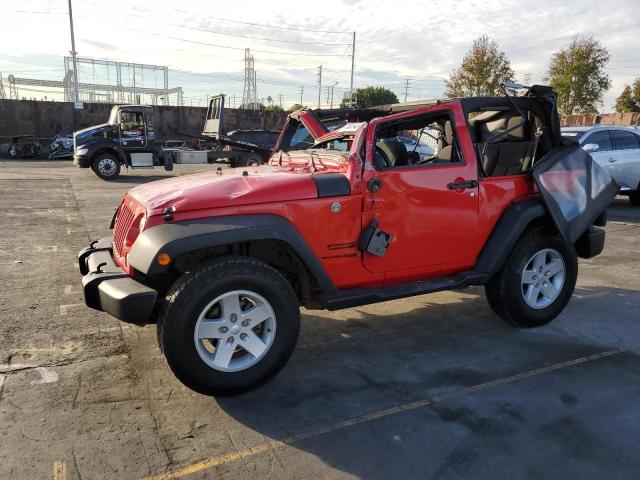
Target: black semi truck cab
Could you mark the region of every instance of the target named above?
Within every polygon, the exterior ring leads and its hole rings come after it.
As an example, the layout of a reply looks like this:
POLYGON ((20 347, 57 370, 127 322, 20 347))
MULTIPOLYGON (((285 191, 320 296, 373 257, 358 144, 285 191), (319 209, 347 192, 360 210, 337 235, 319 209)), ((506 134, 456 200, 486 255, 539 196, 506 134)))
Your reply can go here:
POLYGON ((229 163, 231 167, 261 164, 267 160, 276 142, 279 132, 265 130, 237 131, 227 134, 224 128, 224 95, 218 95, 211 98, 204 125, 204 131, 202 135, 187 134, 193 138, 206 139, 210 145, 209 149, 170 148, 162 145, 156 136, 155 107, 135 105, 117 105, 112 108, 107 122, 75 132, 73 136, 74 164, 80 168, 90 168, 102 179, 111 180, 119 176, 122 166, 133 169, 149 169, 162 164, 166 170, 172 170, 174 164, 202 164, 220 162, 229 163))

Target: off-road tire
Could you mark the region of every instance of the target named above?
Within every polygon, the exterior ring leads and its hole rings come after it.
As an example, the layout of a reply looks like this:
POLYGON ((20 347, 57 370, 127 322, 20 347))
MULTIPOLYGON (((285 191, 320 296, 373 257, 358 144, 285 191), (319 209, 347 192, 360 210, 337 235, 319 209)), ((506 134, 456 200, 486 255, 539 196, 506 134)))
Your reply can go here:
POLYGON ((630 203, 635 206, 640 206, 640 190, 637 190, 637 191, 630 193, 629 198, 630 203))
POLYGON ((239 167, 258 166, 265 164, 265 160, 260 154, 254 153, 250 153, 245 155, 244 155, 238 159, 235 163, 235 167, 239 167))
POLYGON ((521 237, 513 248, 501 270, 495 274, 491 281, 485 287, 486 297, 491 308, 500 317, 512 324, 521 327, 528 328, 541 326, 550 322, 562 312, 573 294, 578 272, 577 256, 573 246, 569 245, 560 237, 554 229, 546 226, 538 226, 529 230, 521 237), (534 254, 545 249, 552 249, 559 253, 565 264, 565 275, 564 282, 559 294, 552 303, 544 308, 537 309, 527 305, 522 292, 522 273, 525 267, 534 254))
POLYGON ((158 342, 171 370, 184 385, 204 395, 226 395, 240 393, 264 383, 279 372, 292 354, 298 339, 300 324, 299 303, 291 286, 277 270, 265 263, 253 258, 241 256, 225 256, 206 263, 180 277, 167 292, 159 313, 157 325, 158 342), (269 302, 275 314, 277 325, 275 337, 270 348, 262 359, 252 366, 243 370, 232 372, 223 372, 210 367, 200 357, 194 344, 194 329, 199 315, 205 306, 220 295, 236 290, 249 290, 260 295, 269 302))
POLYGON ((118 177, 120 173, 121 169, 120 161, 116 154, 112 153, 103 153, 94 158, 92 162, 91 167, 95 174, 102 179, 107 181, 112 180, 118 177), (106 171, 101 171, 100 166, 100 162, 106 159, 111 159, 115 165, 111 173, 107 175, 106 171))

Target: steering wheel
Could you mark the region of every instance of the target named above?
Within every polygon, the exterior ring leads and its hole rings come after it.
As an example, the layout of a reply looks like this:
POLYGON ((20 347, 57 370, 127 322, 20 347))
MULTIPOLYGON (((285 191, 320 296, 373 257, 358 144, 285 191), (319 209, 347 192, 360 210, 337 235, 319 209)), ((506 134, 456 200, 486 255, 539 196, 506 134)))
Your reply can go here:
POLYGON ((419 153, 415 151, 415 147, 414 150, 407 152, 409 164, 411 165, 415 165, 420 163, 421 161, 420 155, 419 153))

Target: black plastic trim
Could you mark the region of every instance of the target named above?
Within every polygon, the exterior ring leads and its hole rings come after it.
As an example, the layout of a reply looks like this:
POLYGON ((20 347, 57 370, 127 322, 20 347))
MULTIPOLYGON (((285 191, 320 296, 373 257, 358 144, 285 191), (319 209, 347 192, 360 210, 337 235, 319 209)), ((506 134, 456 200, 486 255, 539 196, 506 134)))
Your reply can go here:
POLYGON ((323 174, 316 174, 312 175, 312 178, 315 182, 319 198, 333 197, 338 196, 345 196, 350 195, 351 191, 349 181, 345 175, 338 173, 327 173, 323 174))
POLYGON ((154 308, 158 292, 132 279, 116 265, 112 257, 111 248, 104 247, 105 240, 111 240, 108 236, 96 242, 93 242, 79 254, 80 268, 83 273, 82 282, 84 298, 87 306, 98 311, 103 311, 122 321, 139 325, 143 325, 149 322, 154 308))
POLYGON ((375 288, 357 288, 342 290, 321 297, 322 305, 329 310, 337 310, 402 298, 440 291, 467 287, 474 285, 482 285, 489 281, 491 275, 472 272, 462 272, 452 276, 425 280, 375 288))
POLYGON ((605 230, 592 225, 580 238, 575 245, 576 252, 579 257, 587 259, 598 255, 603 251, 605 242, 605 230))
POLYGON ((277 239, 287 243, 297 254, 315 278, 323 292, 334 292, 336 288, 318 259, 297 230, 287 219, 274 215, 239 215, 215 217, 207 219, 171 223, 156 226, 145 231, 138 236, 128 256, 128 262, 135 270, 149 276, 160 275, 166 272, 169 267, 160 265, 155 261, 160 252, 169 254, 173 260, 182 254, 212 247, 255 240, 277 239))
POLYGON ((102 238, 91 242, 89 246, 82 250, 78 255, 79 270, 82 275, 89 273, 89 268, 87 264, 88 256, 97 251, 107 251, 111 252, 112 244, 112 237, 104 237, 102 238))
POLYGON ((497 223, 479 255, 473 271, 485 273, 495 273, 501 268, 512 249, 526 228, 533 220, 547 215, 545 208, 540 199, 526 199, 514 203, 505 211, 497 223))
POLYGON ((129 277, 123 277, 121 278, 116 278, 101 282, 98 289, 101 306, 103 311, 125 322, 139 325, 143 325, 149 323, 155 304, 157 298, 158 292, 143 285, 129 277))

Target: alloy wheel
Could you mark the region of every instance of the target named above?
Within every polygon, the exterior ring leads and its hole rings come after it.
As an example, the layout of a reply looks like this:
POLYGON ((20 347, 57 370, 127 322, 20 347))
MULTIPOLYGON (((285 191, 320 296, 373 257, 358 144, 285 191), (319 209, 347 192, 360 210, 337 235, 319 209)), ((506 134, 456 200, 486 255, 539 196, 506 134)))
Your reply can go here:
POLYGON ((198 355, 210 368, 225 372, 237 372, 251 367, 259 362, 267 353, 273 344, 276 332, 276 317, 273 309, 267 300, 255 292, 239 290, 228 292, 219 296, 204 307, 197 320, 194 332, 194 341, 198 355))
POLYGON ((553 303, 560 294, 565 281, 566 271, 565 263, 560 253, 553 249, 543 249, 532 256, 523 269, 521 279, 522 295, 527 305, 535 309, 542 309, 547 307, 553 303))

